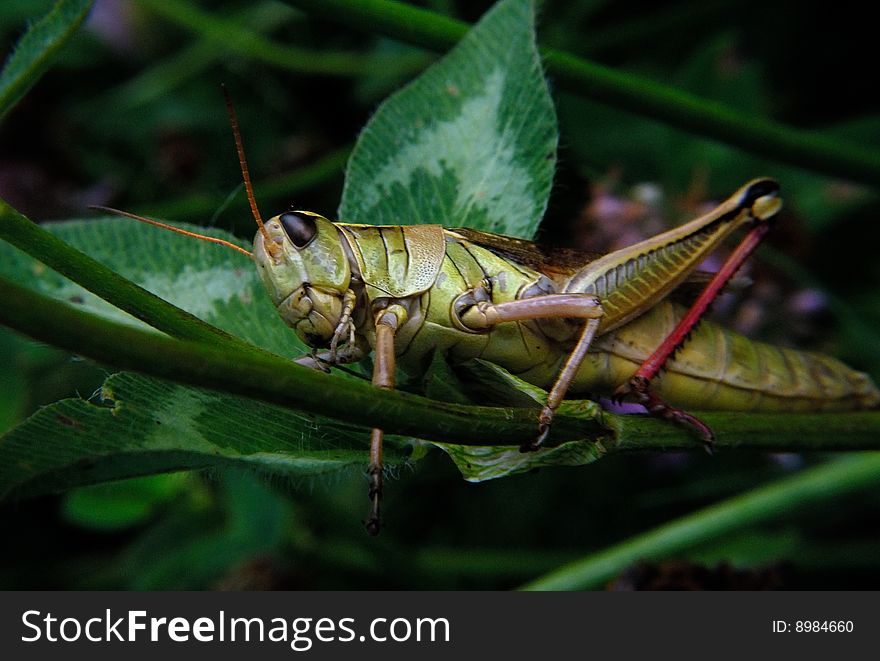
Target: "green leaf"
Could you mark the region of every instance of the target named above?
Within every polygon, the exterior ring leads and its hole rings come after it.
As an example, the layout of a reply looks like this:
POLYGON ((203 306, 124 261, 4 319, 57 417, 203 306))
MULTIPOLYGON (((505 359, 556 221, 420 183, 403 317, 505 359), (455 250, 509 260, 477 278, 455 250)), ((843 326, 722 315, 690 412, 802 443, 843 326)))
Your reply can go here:
MULTIPOLYGON (((43 408, 0 439, 0 498, 28 496, 67 490, 73 487, 156 473, 237 465, 282 478, 295 479, 337 472, 346 469, 360 472, 367 463, 366 434, 364 430, 252 400, 181 386, 124 372, 110 377, 102 388, 101 400, 97 405, 81 399, 67 399, 43 408)), ((403 457, 391 447, 386 461, 396 463, 403 457)))
POLYGON ((365 56, 361 53, 322 51, 311 48, 301 48, 275 42, 243 25, 240 21, 226 19, 217 11, 203 11, 192 3, 173 0, 140 0, 147 6, 167 19, 200 35, 207 40, 221 45, 224 53, 231 52, 258 60, 264 63, 300 73, 343 76, 356 76, 373 73, 386 73, 390 70, 409 72, 421 68, 427 60, 423 54, 411 52, 390 57, 374 56, 365 56))
POLYGON ((0 72, 0 120, 13 107, 36 82, 48 68, 58 51, 74 33, 87 15, 93 0, 59 0, 48 14, 29 28, 16 45, 11 55, 0 72))
POLYGON ((362 132, 350 160, 339 215, 344 221, 377 224, 439 223, 449 226, 466 226, 523 237, 532 237, 546 208, 555 167, 557 132, 555 115, 535 44, 533 2, 526 0, 504 0, 498 3, 450 53, 381 105, 362 132))
MULTIPOLYGON (((296 524, 291 515, 290 503, 255 476, 237 471, 224 471, 220 476, 216 501, 211 507, 195 507, 189 503, 178 503, 178 507, 135 541, 119 558, 114 570, 123 576, 127 589, 140 590, 173 589, 205 589, 224 574, 247 573, 248 563, 265 561, 276 553, 286 534, 296 531, 296 524)), ((226 589, 242 589, 234 583, 226 589)))
POLYGON ((121 530, 143 523, 162 505, 170 500, 180 492, 186 484, 186 473, 174 473, 163 475, 157 475, 104 484, 94 485, 75 490, 67 494, 63 503, 63 515, 68 522, 84 527, 99 530, 121 530))
POLYGON ((27 343, 23 339, 0 329, 0 355, 4 355, 4 367, 0 372, 0 433, 4 432, 21 420, 26 410, 28 395, 27 383, 21 368, 21 355, 27 343))
POLYGON ((439 447, 446 452, 456 465, 465 480, 472 482, 481 482, 528 472, 540 468, 559 466, 580 466, 592 463, 604 455, 600 445, 590 441, 570 441, 555 447, 544 449, 540 452, 521 452, 518 447, 492 446, 469 446, 435 443, 439 447))
MULTIPOLYGON (((524 473, 539 468, 555 466, 579 466, 589 464, 604 456, 606 449, 593 438, 588 439, 568 441, 552 448, 546 448, 539 452, 521 452, 518 446, 471 446, 442 443, 433 443, 449 455, 467 481, 478 482, 524 473)), ((480 401, 495 404, 524 407, 541 407, 546 400, 547 392, 523 381, 500 366, 480 360, 472 360, 456 369, 466 377, 470 390, 480 401)), ((587 400, 567 400, 560 406, 560 412, 589 421, 602 420, 603 413, 600 404, 587 400)))

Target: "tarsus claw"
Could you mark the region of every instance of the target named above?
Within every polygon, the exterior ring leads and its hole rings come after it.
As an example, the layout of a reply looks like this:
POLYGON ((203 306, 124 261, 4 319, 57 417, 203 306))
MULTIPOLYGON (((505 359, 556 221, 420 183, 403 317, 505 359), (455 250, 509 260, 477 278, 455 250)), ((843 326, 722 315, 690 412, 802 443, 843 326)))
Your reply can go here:
POLYGON ((714 434, 708 426, 698 418, 680 409, 670 406, 651 390, 648 379, 637 375, 616 390, 613 397, 615 398, 619 395, 630 397, 635 402, 644 406, 650 415, 671 421, 686 427, 693 431, 700 439, 708 454, 713 455, 715 451, 715 439, 714 434))
POLYGON ((534 440, 522 443, 519 451, 523 453, 536 451, 542 448, 549 434, 554 412, 550 407, 546 406, 542 410, 539 418, 538 435, 534 440))

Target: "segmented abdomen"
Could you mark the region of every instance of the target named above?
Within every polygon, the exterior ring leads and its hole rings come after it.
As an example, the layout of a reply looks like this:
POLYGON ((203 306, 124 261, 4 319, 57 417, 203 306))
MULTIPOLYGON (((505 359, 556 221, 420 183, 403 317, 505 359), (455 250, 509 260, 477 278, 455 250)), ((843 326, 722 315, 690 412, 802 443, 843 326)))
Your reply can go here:
MULTIPOLYGON (((880 393, 868 375, 851 369, 836 359, 818 353, 798 351, 753 341, 710 322, 703 322, 653 385, 657 393, 674 406, 695 410, 730 410, 799 411, 846 410, 870 408, 880 405, 880 393)), ((672 329, 685 310, 681 306, 665 301, 637 319, 597 340, 591 353, 578 375, 575 386, 579 391, 606 395, 619 385, 626 382, 641 362, 672 329)))

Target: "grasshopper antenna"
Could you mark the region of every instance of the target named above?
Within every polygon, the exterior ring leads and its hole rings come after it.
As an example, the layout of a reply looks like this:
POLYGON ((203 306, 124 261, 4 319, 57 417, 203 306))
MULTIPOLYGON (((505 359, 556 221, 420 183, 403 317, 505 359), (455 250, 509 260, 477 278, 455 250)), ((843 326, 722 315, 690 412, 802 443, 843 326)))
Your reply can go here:
POLYGON ((271 241, 265 227, 257 205, 246 159, 236 113, 229 94, 225 84, 221 85, 233 134, 237 154, 248 200, 254 218, 264 239, 264 245, 270 254, 276 245, 271 241))
POLYGON ((182 229, 165 223, 124 211, 105 206, 91 205, 89 209, 99 210, 111 214, 132 219, 187 236, 214 243, 233 249, 252 258, 252 253, 237 245, 225 240, 200 234, 182 229))

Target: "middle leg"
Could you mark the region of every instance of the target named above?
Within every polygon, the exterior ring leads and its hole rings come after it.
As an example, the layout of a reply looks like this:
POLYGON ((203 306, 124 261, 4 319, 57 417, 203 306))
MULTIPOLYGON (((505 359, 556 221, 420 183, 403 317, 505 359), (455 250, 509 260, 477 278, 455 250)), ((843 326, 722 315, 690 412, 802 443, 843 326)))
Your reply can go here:
POLYGON ((555 411, 563 400, 585 357, 594 338, 603 314, 602 306, 597 296, 580 293, 565 293, 545 295, 494 304, 486 301, 480 301, 462 310, 458 319, 464 326, 472 330, 488 330, 499 323, 556 318, 575 318, 585 320, 583 330, 549 392, 547 400, 539 416, 538 436, 532 441, 524 443, 520 449, 524 452, 539 450, 548 436, 555 411))

